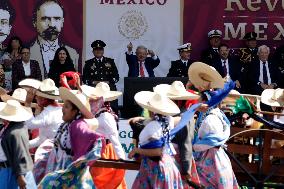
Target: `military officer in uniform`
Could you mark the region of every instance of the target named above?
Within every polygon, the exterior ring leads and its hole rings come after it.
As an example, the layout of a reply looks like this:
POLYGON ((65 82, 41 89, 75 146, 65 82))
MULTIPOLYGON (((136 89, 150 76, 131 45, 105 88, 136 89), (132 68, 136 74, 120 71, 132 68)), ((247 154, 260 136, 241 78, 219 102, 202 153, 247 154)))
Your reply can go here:
POLYGON ((201 61, 211 66, 213 65, 213 61, 217 59, 219 57, 219 53, 218 49, 221 42, 222 32, 219 30, 211 30, 208 34, 209 41, 210 45, 210 47, 204 50, 201 55, 201 61))
POLYGON ((247 93, 249 92, 249 88, 247 80, 248 78, 248 70, 250 66, 250 63, 255 61, 258 60, 258 56, 257 39, 256 41, 257 34, 254 32, 248 32, 244 37, 245 42, 246 46, 245 48, 240 48, 236 55, 238 56, 241 64, 241 76, 242 80, 240 81, 242 86, 242 88, 241 92, 243 93, 247 93))
POLYGON ((171 62, 171 66, 167 75, 167 77, 188 77, 188 69, 192 62, 193 62, 190 58, 191 50, 192 52, 191 43, 187 43, 182 45, 177 49, 179 51, 180 59, 171 62))
MULTIPOLYGON (((93 49, 94 58, 91 59, 86 61, 83 70, 83 82, 87 85, 95 87, 97 83, 103 81, 109 84, 111 90, 117 90, 116 85, 116 84, 119 80, 119 76, 117 68, 113 59, 106 57, 104 57, 104 48, 106 45, 103 41, 99 40, 95 40, 91 45, 93 49)), ((118 108, 117 100, 110 103, 113 109, 117 114, 118 108)))

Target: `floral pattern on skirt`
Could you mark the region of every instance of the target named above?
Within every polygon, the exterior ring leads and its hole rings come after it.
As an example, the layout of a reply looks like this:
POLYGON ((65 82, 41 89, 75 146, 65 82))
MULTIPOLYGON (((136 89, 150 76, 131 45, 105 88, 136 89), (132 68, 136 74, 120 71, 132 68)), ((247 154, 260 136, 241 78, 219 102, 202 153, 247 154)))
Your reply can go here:
POLYGON ((54 145, 53 142, 53 140, 47 139, 37 148, 35 155, 35 161, 33 171, 34 176, 37 184, 38 184, 45 175, 45 172, 48 160, 50 153, 51 152, 54 145))
POLYGON ((183 189, 183 185, 182 181, 181 176, 178 169, 175 164, 173 157, 165 153, 160 161, 154 161, 146 157, 143 157, 141 163, 140 169, 138 174, 132 186, 133 189, 148 189, 152 188, 159 189, 183 189))
POLYGON ((103 145, 102 139, 98 139, 95 143, 93 148, 89 153, 82 157, 77 160, 71 164, 64 170, 60 170, 47 174, 40 183, 39 185, 39 189, 47 189, 66 188, 79 189, 86 188, 90 188, 95 189, 96 187, 94 185, 91 175, 89 171, 89 162, 95 160, 99 159, 101 156, 101 152, 103 145))
POLYGON ((238 184, 232 168, 232 166, 229 158, 221 146, 220 148, 212 148, 203 152, 198 152, 194 154, 197 168, 197 170, 201 184, 207 189, 238 189, 238 184))

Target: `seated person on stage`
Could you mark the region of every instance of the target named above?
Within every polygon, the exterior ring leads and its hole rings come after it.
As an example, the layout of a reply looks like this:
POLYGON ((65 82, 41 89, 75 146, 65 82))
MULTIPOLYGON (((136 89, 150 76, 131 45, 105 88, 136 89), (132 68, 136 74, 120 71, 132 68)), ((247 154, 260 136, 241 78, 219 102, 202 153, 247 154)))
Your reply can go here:
POLYGON ((193 62, 190 58, 191 53, 192 49, 191 47, 191 43, 187 43, 185 44, 180 46, 177 50, 179 51, 180 59, 175 61, 173 61, 171 62, 171 66, 167 75, 167 77, 188 77, 188 69, 192 62, 193 62))
POLYGON ((133 55, 132 51, 133 47, 132 43, 129 43, 127 47, 128 48, 128 52, 124 53, 126 54, 126 60, 129 67, 128 77, 155 77, 154 73, 154 69, 159 65, 160 61, 159 59, 152 50, 147 50, 147 48, 143 46, 138 46, 136 50, 136 55, 133 55), (149 54, 151 57, 146 56, 149 54))
POLYGON ((229 46, 225 44, 221 44, 219 48, 219 57, 213 61, 213 66, 219 73, 223 78, 226 77, 226 79, 230 79, 236 82, 236 86, 238 89, 242 87, 241 86, 239 80, 240 80, 241 68, 239 61, 234 57, 230 55, 229 50, 230 52, 229 46))

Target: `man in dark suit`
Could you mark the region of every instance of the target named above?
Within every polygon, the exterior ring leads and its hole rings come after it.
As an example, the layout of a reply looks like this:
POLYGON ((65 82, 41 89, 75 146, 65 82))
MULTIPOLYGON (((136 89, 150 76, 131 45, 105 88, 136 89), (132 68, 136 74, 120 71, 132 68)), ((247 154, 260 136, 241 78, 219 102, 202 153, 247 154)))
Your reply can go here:
MULTIPOLYGON (((104 57, 104 48, 106 45, 103 41, 99 40, 95 40, 91 45, 93 49, 94 58, 91 59, 86 61, 83 70, 83 82, 87 85, 95 87, 98 83, 102 81, 108 83, 110 88, 110 89, 115 91, 117 90, 116 85, 116 84, 119 80, 119 74, 113 58, 104 57)), ((116 100, 111 103, 111 106, 116 113, 118 112, 118 101, 116 100)))
POLYGON ((128 48, 128 52, 124 53, 126 54, 126 61, 128 65, 129 68, 128 77, 155 77, 154 70, 159 64, 160 62, 159 58, 158 58, 152 50, 147 50, 147 48, 143 46, 138 46, 136 50, 136 55, 133 55, 132 51, 133 47, 132 43, 129 43, 127 47, 128 48), (147 57, 148 55, 148 54, 152 57, 147 57))
POLYGON ((215 60, 213 62, 213 67, 218 71, 220 75, 224 78, 230 79, 236 82, 236 88, 239 89, 241 88, 240 79, 241 67, 239 63, 235 57, 231 56, 229 52, 230 52, 229 46, 225 44, 221 44, 219 48, 218 47, 219 53, 219 57, 215 60))
POLYGON ((17 88, 18 88, 18 83, 22 80, 27 78, 31 78, 39 80, 42 80, 42 77, 40 68, 39 63, 35 60, 30 60, 30 48, 28 47, 22 47, 21 51, 22 57, 22 59, 17 61, 12 64, 12 88, 13 90, 17 88))
POLYGON ((213 61, 217 59, 219 57, 218 48, 221 42, 222 32, 219 30, 211 30, 208 34, 209 41, 210 45, 211 46, 203 51, 202 52, 201 57, 201 61, 211 66, 213 65, 213 61))
POLYGON ((258 56, 257 39, 257 34, 254 32, 248 32, 244 37, 246 47, 244 48, 240 48, 236 53, 236 54, 239 58, 242 69, 241 72, 242 78, 241 85, 242 83, 242 88, 241 92, 244 93, 249 93, 249 86, 247 81, 249 78, 249 74, 248 72, 251 62, 257 61, 258 60, 258 56))
POLYGON ((190 59, 190 55, 192 50, 191 45, 191 43, 187 43, 185 44, 180 46, 178 49, 180 55, 180 59, 175 61, 173 61, 171 62, 171 66, 167 75, 167 77, 188 77, 188 69, 190 65, 191 65, 193 61, 190 59))

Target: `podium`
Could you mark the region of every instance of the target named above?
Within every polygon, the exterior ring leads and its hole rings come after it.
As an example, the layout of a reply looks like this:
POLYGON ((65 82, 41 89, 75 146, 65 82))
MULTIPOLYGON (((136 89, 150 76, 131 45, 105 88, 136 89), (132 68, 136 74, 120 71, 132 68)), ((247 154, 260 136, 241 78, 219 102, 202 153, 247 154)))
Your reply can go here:
POLYGON ((134 97, 137 92, 142 91, 153 91, 153 87, 154 87, 159 84, 170 84, 175 81, 181 81, 185 86, 188 81, 188 77, 148 77, 144 78, 136 77, 138 78, 130 77, 125 77, 124 80, 124 84, 123 103, 123 107, 121 113, 121 117, 124 118, 129 118, 137 116, 141 116, 142 110, 139 105, 135 102, 134 97))

